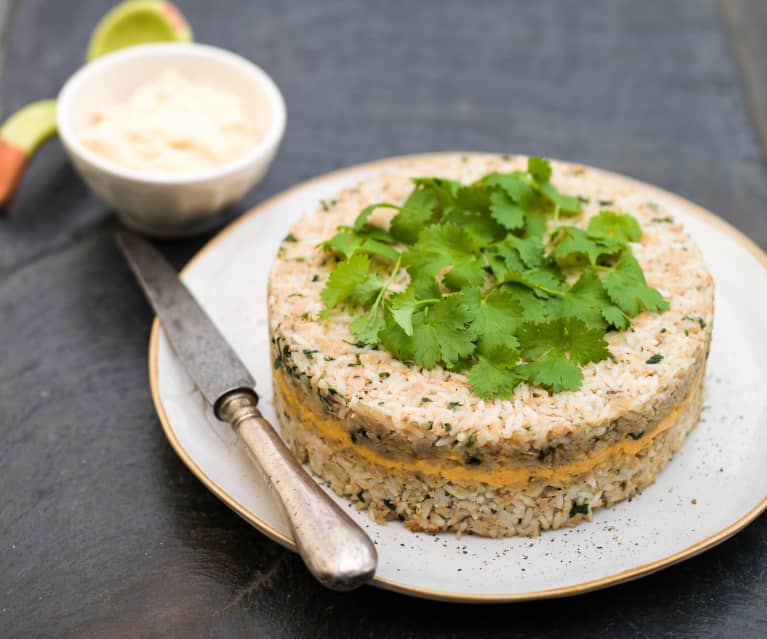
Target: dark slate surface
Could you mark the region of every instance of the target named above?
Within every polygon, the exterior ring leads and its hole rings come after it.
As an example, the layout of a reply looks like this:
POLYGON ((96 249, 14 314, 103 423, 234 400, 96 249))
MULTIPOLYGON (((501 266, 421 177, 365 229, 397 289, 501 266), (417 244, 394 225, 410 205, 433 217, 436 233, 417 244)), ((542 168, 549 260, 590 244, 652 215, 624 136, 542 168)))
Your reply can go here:
MULTIPOLYGON (((54 141, 35 160, 11 212, 0 225, 0 637, 539 637, 764 637, 767 624, 767 520, 764 516, 738 536, 702 556, 632 584, 567 600, 478 608, 421 601, 368 588, 344 596, 320 589, 307 575, 296 557, 262 537, 217 501, 184 467, 164 440, 152 407, 147 384, 146 348, 151 314, 109 239, 109 212, 90 197, 54 141)), ((488 2, 313 2, 185 0, 182 5, 200 40, 233 48, 265 67, 283 89, 289 109, 288 133, 270 175, 233 214, 298 181, 343 166, 388 155, 446 149, 530 152, 595 164, 653 182, 693 199, 735 223, 763 247, 767 246, 767 185, 757 140, 747 115, 744 87, 713 0, 488 2)), ((6 113, 29 101, 51 96, 80 62, 90 28, 111 2, 26 0, 13 11, 1 100, 6 113)), ((180 266, 206 237, 161 245, 180 266)), ((765 60, 749 60, 750 69, 765 69, 765 60)))

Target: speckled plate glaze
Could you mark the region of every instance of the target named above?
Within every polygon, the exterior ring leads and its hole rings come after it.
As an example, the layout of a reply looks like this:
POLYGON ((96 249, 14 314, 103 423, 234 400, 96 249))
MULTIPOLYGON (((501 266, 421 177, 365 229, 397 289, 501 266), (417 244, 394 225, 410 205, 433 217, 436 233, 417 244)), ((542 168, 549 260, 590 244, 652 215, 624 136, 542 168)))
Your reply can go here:
MULTIPOLYGON (((684 224, 700 246, 714 277, 716 288, 716 320, 706 382, 707 396, 702 421, 655 483, 634 499, 595 513, 593 520, 573 528, 543 533, 539 538, 488 539, 468 536, 414 534, 395 521, 380 526, 331 493, 369 533, 377 545, 380 561, 374 585, 414 595, 437 599, 473 602, 500 602, 571 595, 626 581, 662 569, 714 546, 752 522, 767 506, 767 393, 767 340, 763 338, 767 299, 752 292, 767 289, 767 255, 731 226, 698 206, 662 190, 605 171, 604 176, 629 183, 669 209, 684 224)), ((411 157, 389 159, 345 169, 308 181, 266 201, 218 235, 185 268, 182 276, 255 376, 264 415, 277 426, 272 402, 272 379, 268 345, 266 288, 269 266, 289 226, 320 200, 411 157)), ((226 425, 216 421, 155 322, 150 341, 150 382, 156 408, 168 440, 189 468, 221 500, 266 535, 291 548, 290 534, 267 488, 226 425)))

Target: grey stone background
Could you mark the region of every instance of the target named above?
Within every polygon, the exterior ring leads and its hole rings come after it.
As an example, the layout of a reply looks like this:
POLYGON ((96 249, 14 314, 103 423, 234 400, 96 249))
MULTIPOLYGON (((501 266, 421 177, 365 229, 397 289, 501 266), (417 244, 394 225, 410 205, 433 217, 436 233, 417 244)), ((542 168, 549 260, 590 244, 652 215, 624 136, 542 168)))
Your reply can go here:
MULTIPOLYGON (((164 440, 148 394, 146 350, 151 313, 110 240, 111 213, 87 193, 54 140, 34 159, 16 201, 0 223, 0 637, 595 637, 764 637, 767 624, 767 520, 763 516, 741 534, 704 555, 637 582, 575 599, 476 608, 422 601, 368 588, 344 596, 323 590, 307 576, 298 558, 262 537, 221 504, 185 468, 164 440)), ((438 1, 178 0, 199 41, 234 49, 266 68, 284 92, 289 112, 286 138, 269 176, 232 213, 232 218, 272 194, 309 177, 355 163, 398 154, 448 149, 526 152, 585 162, 638 177, 686 196, 729 220, 767 248, 767 184, 759 141, 765 128, 767 12, 759 0, 438 1)), ((0 4, 2 76, 0 96, 4 117, 27 102, 52 96, 82 60, 89 32, 112 1, 27 0, 0 4)), ((161 248, 180 267, 208 237, 161 243, 161 248)))

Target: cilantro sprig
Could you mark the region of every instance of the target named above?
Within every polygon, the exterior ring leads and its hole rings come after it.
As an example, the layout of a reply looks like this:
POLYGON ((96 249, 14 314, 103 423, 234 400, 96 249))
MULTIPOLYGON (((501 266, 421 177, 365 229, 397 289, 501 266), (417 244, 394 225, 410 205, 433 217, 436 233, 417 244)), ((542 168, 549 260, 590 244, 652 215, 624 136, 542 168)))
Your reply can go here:
POLYGON ((482 399, 509 398, 517 384, 524 382, 555 392, 578 389, 583 382, 582 366, 610 358, 605 332, 630 328, 631 320, 643 311, 666 311, 668 303, 657 290, 649 286, 630 246, 643 236, 637 219, 621 211, 602 210, 583 228, 562 221, 582 215, 580 198, 560 192, 553 184, 550 162, 533 156, 524 171, 488 174, 470 185, 439 177, 413 178, 414 189, 402 205, 382 202, 363 208, 352 226, 343 226, 322 246, 339 260, 321 293, 324 319, 340 304, 355 316, 349 328, 359 343, 383 346, 399 359, 430 370, 436 366, 466 372, 473 391, 482 399), (378 207, 396 210, 387 229, 369 223, 369 217, 378 207), (408 276, 392 289, 404 267, 408 276))

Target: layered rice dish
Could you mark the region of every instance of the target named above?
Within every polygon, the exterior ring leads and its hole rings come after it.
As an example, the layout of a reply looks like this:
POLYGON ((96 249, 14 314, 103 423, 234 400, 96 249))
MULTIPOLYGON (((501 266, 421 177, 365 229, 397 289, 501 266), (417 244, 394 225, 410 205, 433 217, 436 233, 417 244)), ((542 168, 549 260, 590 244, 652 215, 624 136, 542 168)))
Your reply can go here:
MULTIPOLYGON (((339 306, 328 311, 321 294, 338 262, 323 244, 342 227, 350 227, 364 208, 376 202, 404 203, 413 189, 413 176, 438 176, 469 183, 489 174, 509 174, 526 169, 527 157, 447 154, 407 161, 319 203, 295 224, 281 246, 269 279, 270 332, 274 365, 274 400, 283 435, 299 459, 338 494, 347 497, 377 521, 398 520, 413 531, 470 533, 492 537, 531 535, 585 521, 595 511, 636 494, 654 481, 697 423, 702 409, 704 376, 713 319, 713 282, 698 249, 667 210, 627 183, 582 166, 553 162, 551 182, 559 191, 577 195, 583 211, 566 222, 581 229, 605 207, 630 213, 641 224, 641 239, 631 245, 648 285, 657 289, 667 302, 662 312, 639 311, 625 330, 605 329, 604 338, 608 352, 601 360, 584 363, 578 390, 557 390, 522 381, 501 398, 478 394, 462 366, 425 366, 395 355, 383 345, 360 342, 350 328, 357 314, 339 306)), ((397 210, 382 207, 371 212, 367 221, 386 229, 397 210)), ((405 268, 392 274, 392 289, 403 290, 409 282, 405 268)), ((593 269, 610 270, 594 261, 593 269)))

